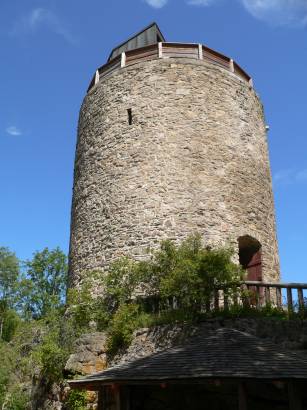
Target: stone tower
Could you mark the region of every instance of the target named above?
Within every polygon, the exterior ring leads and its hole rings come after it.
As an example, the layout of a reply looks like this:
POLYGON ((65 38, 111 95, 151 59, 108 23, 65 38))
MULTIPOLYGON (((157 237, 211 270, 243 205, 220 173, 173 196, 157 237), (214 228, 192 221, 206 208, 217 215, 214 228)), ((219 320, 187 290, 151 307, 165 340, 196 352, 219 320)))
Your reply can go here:
POLYGON ((167 43, 157 26, 153 24, 112 51, 109 61, 97 70, 86 95, 80 113, 75 164, 70 247, 70 275, 71 285, 79 283, 84 271, 103 270, 114 260, 123 255, 129 255, 138 259, 145 258, 148 247, 155 248, 164 237, 180 242, 192 233, 200 232, 206 244, 216 245, 231 244, 237 249, 238 260, 249 271, 249 278, 270 281, 279 281, 279 262, 275 226, 275 220, 266 130, 262 105, 254 89, 250 76, 233 60, 205 46, 198 44, 167 43))

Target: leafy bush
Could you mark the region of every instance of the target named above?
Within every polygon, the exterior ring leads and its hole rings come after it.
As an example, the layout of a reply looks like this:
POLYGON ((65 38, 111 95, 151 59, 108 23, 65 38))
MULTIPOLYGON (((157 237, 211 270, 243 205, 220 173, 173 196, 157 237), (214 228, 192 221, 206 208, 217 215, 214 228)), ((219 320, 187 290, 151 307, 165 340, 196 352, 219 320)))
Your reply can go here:
POLYGON ((163 241, 159 250, 151 255, 147 261, 136 262, 127 258, 122 258, 112 265, 108 273, 102 280, 101 287, 104 292, 104 312, 111 317, 109 324, 109 348, 113 351, 122 346, 128 345, 131 340, 133 331, 138 327, 147 326, 151 324, 171 321, 175 318, 183 320, 194 320, 199 317, 203 309, 213 298, 215 289, 227 287, 229 294, 237 292, 238 286, 243 276, 243 271, 241 267, 232 262, 233 251, 227 248, 217 249, 211 249, 203 247, 200 235, 193 235, 179 246, 170 241, 163 241), (139 294, 155 297, 158 301, 160 314, 156 315, 146 309, 146 302, 150 299, 138 298, 139 294), (175 298, 179 310, 169 311, 169 301, 175 298), (166 308, 164 313, 162 307, 166 308))
MULTIPOLYGON (((23 390, 22 383, 20 379, 16 376, 18 365, 18 359, 19 361, 18 353, 15 348, 11 344, 4 342, 0 342, 0 354, 1 358, 0 375, 0 409, 20 410, 24 410, 29 399, 29 392, 23 390)), ((21 371, 18 369, 19 373, 21 371)))
MULTIPOLYGON (((1 336, 1 337, 3 341, 10 342, 12 339, 18 326, 21 322, 20 316, 17 313, 17 312, 12 309, 5 309, 0 313, 2 325, 1 336)), ((1 306, 1 302, 0 300, 0 304, 1 306)))
POLYGON ((149 326, 150 322, 150 315, 142 312, 141 307, 137 304, 132 303, 130 304, 124 304, 120 305, 113 317, 110 324, 109 332, 108 349, 111 353, 116 351, 120 347, 128 346, 132 339, 132 334, 137 328, 149 326))
POLYGON ((86 397, 86 393, 83 391, 75 390, 71 390, 67 398, 65 403, 68 409, 69 410, 85 410, 86 408, 87 401, 86 397))
POLYGON ((237 290, 240 280, 242 280, 243 273, 240 267, 232 262, 233 251, 227 248, 215 250, 208 249, 203 247, 199 236, 194 236, 183 242, 177 249, 171 242, 164 242, 160 252, 156 257, 158 261, 167 259, 164 257, 170 254, 171 262, 166 269, 165 274, 161 277, 159 289, 161 296, 166 298, 171 297, 176 297, 179 301, 181 306, 186 309, 199 310, 201 306, 208 304, 213 298, 215 289, 227 286, 228 292, 237 290))

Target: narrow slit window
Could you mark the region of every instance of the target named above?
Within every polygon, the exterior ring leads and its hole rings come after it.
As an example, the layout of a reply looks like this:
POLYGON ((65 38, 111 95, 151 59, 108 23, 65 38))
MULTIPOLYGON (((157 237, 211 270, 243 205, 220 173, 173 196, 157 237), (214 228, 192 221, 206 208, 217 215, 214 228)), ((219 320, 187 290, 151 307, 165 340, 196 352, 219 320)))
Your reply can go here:
POLYGON ((127 111, 128 115, 128 121, 129 125, 132 125, 133 120, 132 113, 132 109, 128 109, 127 111))

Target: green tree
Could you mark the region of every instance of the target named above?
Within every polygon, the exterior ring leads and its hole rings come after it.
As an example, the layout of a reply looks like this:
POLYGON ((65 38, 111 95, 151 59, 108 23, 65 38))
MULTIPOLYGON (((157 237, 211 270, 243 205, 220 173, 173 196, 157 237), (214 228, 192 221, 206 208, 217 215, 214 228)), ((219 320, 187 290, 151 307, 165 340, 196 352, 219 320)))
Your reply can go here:
POLYGON ((3 339, 5 333, 7 339, 13 332, 14 327, 16 321, 12 310, 16 301, 16 289, 18 284, 18 280, 20 272, 20 267, 19 262, 15 254, 5 247, 0 247, 0 339, 3 339))
POLYGON ((199 310, 200 306, 204 306, 212 301, 215 289, 227 288, 229 293, 236 292, 240 281, 242 280, 243 274, 241 267, 231 261, 234 253, 232 249, 226 248, 212 249, 208 247, 203 247, 200 236, 194 235, 186 240, 178 248, 170 241, 163 242, 160 250, 155 256, 154 262, 157 267, 158 272, 164 273, 159 275, 159 291, 161 296, 166 298, 171 297, 177 297, 180 303, 183 308, 199 310))
POLYGON ((43 251, 34 253, 33 259, 25 263, 26 269, 26 277, 23 284, 23 289, 24 311, 31 311, 33 318, 40 318, 45 316, 50 309, 58 307, 63 304, 65 298, 67 277, 67 256, 58 248, 51 250, 46 247, 43 251))
POLYGON ((0 296, 1 300, 6 300, 11 307, 13 304, 13 296, 16 288, 16 284, 19 276, 20 270, 19 261, 16 256, 15 253, 11 252, 8 248, 4 247, 0 247, 0 296))

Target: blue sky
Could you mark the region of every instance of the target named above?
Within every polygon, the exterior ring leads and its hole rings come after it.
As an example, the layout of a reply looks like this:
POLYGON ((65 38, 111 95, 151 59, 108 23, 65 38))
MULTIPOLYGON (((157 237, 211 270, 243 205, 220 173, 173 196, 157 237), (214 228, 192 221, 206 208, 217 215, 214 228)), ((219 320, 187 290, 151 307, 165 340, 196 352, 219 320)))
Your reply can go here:
POLYGON ((307 141, 306 137, 307 119, 307 0, 51 0, 1 0, 0 7, 1 80, 0 85, 0 164, 1 186, 0 219, 0 245, 10 247, 22 259, 30 258, 33 252, 47 246, 52 248, 58 245, 67 252, 68 247, 73 167, 78 111, 91 77, 98 66, 102 65, 113 47, 151 22, 156 20, 168 41, 200 42, 233 58, 254 78, 254 84, 264 103, 267 121, 270 126, 269 139, 277 219, 279 244, 283 281, 307 281, 305 262, 307 223, 306 213, 307 193, 307 141))

